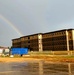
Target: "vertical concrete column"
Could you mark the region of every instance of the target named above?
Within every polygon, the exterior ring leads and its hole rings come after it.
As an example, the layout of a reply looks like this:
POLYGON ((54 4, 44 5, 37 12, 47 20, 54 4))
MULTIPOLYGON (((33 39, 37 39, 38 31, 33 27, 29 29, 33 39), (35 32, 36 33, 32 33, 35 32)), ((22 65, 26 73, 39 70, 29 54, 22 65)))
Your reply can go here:
POLYGON ((66 35, 67 47, 67 51, 69 51, 69 40, 68 35, 68 31, 66 29, 66 35))
POLYGON ((39 34, 38 37, 38 39, 39 51, 43 51, 42 40, 42 34, 39 34))
POLYGON ((74 49, 74 30, 72 30, 72 34, 73 42, 73 51, 74 49))

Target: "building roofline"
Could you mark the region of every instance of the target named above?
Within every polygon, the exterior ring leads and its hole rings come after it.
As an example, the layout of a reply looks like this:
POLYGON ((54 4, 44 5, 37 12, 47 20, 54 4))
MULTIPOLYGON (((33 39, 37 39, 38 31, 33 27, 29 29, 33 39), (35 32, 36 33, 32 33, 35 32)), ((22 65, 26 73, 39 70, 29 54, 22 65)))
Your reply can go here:
POLYGON ((12 39, 12 41, 15 40, 21 39, 19 38, 14 38, 16 39, 12 39))
POLYGON ((33 34, 20 37, 20 38, 32 36, 42 34, 44 33, 35 33, 37 34, 33 34))
POLYGON ((42 33, 38 33, 29 35, 23 36, 19 38, 12 39, 12 41, 15 40, 17 40, 21 38, 26 37, 32 36, 40 34, 45 35, 43 34, 47 34, 51 33, 49 34, 57 32, 65 31, 68 30, 66 31, 73 30, 74 30, 73 28, 69 28, 71 29, 63 29, 54 31, 42 33))
POLYGON ((74 30, 74 29, 62 29, 60 30, 59 30, 48 32, 42 34, 47 34, 52 33, 64 31, 74 30))

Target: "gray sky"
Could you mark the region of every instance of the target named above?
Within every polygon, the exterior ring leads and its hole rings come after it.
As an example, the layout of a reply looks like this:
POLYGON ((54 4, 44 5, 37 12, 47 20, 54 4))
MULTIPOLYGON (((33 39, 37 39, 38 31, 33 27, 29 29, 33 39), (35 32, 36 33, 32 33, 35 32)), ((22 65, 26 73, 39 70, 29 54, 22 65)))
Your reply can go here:
POLYGON ((0 0, 0 45, 3 46, 11 46, 11 39, 17 38, 23 35, 27 35, 37 33, 45 32, 49 32, 58 30, 63 29, 74 28, 74 0, 0 0))

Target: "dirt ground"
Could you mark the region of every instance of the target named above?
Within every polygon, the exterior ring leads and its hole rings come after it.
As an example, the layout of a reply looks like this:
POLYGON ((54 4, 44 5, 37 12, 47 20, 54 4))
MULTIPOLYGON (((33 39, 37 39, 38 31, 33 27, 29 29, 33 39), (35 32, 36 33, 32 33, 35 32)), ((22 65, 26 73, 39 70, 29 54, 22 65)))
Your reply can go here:
POLYGON ((19 62, 32 61, 39 61, 41 59, 29 58, 11 58, 7 57, 5 58, 1 57, 3 58, 0 57, 0 62, 6 62, 4 63, 9 62, 19 62))
POLYGON ((67 57, 55 56, 26 56, 24 57, 11 57, 13 58, 9 57, 0 57, 0 62, 19 62, 32 61, 41 61, 54 62, 73 62, 74 64, 74 57, 67 57))

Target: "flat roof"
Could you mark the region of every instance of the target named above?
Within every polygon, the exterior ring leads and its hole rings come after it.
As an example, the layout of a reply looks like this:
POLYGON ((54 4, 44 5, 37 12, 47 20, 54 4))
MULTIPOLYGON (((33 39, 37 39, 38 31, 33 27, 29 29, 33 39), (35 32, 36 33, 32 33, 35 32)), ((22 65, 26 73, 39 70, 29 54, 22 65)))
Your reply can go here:
POLYGON ((44 33, 35 33, 37 34, 33 34, 20 37, 20 38, 32 36, 42 34, 44 33))
POLYGON ((65 31, 68 30, 66 31, 73 30, 74 30, 74 29, 61 29, 63 30, 58 30, 50 32, 42 33, 44 34, 48 34, 51 33, 49 34, 57 32, 65 31))
POLYGON ((49 34, 57 32, 65 31, 68 30, 66 31, 73 30, 74 30, 73 28, 69 28, 71 29, 63 29, 54 31, 43 33, 38 33, 29 35, 23 36, 19 38, 12 39, 12 41, 15 40, 17 40, 24 37, 28 37, 41 34, 44 35, 44 34, 48 34, 51 33, 49 34))

